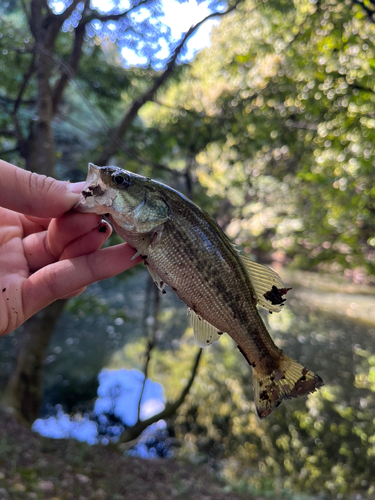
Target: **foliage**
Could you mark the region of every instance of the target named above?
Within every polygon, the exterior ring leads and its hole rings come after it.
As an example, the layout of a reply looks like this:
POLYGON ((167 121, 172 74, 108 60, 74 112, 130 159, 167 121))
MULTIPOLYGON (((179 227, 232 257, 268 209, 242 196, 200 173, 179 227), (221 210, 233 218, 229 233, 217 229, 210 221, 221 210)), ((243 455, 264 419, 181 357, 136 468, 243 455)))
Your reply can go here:
MULTIPOLYGON (((195 129, 199 138, 194 144, 193 153, 198 164, 197 177, 210 196, 219 196, 231 202, 229 216, 227 203, 217 210, 224 223, 229 224, 228 233, 249 251, 258 255, 271 252, 292 259, 296 267, 316 267, 338 271, 362 266, 371 274, 373 270, 374 198, 373 184, 375 91, 373 84, 375 25, 358 4, 333 0, 319 2, 297 1, 259 2, 248 1, 216 28, 212 38, 212 45, 197 56, 179 85, 170 88, 163 98, 164 109, 147 110, 156 125, 170 131, 176 127, 180 135, 188 123, 195 119, 195 127, 190 126, 189 141, 195 129)), ((182 149, 173 137, 177 151, 182 149)))

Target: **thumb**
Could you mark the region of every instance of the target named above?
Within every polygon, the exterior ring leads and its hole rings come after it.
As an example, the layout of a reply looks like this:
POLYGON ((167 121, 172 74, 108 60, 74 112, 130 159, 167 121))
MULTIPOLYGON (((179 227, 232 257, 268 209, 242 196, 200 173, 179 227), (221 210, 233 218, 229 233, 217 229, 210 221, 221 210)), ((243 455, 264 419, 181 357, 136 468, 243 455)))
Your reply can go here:
POLYGON ((83 187, 83 183, 71 184, 55 180, 55 179, 27 171, 0 160, 0 206, 27 215, 52 218, 60 216, 71 209, 79 201, 79 193, 83 187))

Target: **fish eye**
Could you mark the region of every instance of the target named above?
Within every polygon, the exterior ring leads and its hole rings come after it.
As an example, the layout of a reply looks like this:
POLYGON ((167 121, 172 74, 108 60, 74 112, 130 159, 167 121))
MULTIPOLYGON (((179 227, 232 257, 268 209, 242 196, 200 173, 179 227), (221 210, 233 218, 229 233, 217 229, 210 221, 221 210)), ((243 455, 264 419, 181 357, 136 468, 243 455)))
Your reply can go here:
POLYGON ((114 174, 113 176, 112 174, 112 179, 115 185, 119 187, 128 187, 130 184, 130 177, 125 174, 114 174))

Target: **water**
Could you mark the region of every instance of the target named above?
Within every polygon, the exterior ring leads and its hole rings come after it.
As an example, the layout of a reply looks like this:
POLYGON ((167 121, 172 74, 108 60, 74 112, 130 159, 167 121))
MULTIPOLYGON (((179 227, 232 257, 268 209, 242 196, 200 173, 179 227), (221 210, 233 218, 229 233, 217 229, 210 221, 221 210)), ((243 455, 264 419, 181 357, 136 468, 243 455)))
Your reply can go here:
MULTIPOLYGON (((295 287, 288 295, 287 306, 280 314, 263 314, 269 324, 271 335, 284 351, 318 373, 326 385, 308 398, 287 401, 261 423, 255 415, 252 400, 252 383, 248 365, 229 340, 223 338, 218 344, 207 349, 189 400, 190 409, 184 409, 180 418, 173 424, 176 435, 189 455, 211 460, 226 479, 249 492, 260 493, 293 491, 318 495, 317 498, 370 498, 375 496, 375 342, 374 295, 336 294, 309 288, 295 287)), ((98 386, 97 375, 103 367, 143 369, 144 329, 142 321, 147 273, 139 272, 124 281, 111 280, 90 287, 83 299, 78 299, 60 320, 46 359, 44 415, 56 404, 61 404, 64 413, 82 405, 84 409, 93 407, 98 386)), ((168 395, 177 393, 170 390, 180 376, 187 378, 188 372, 179 370, 179 365, 188 367, 194 351, 189 339, 179 342, 189 324, 185 307, 169 289, 162 300, 158 349, 155 364, 158 378, 168 395)), ((2 373, 11 370, 17 339, 16 334, 0 339, 2 350, 0 358, 2 373)), ((153 326, 150 317, 147 325, 153 326)))

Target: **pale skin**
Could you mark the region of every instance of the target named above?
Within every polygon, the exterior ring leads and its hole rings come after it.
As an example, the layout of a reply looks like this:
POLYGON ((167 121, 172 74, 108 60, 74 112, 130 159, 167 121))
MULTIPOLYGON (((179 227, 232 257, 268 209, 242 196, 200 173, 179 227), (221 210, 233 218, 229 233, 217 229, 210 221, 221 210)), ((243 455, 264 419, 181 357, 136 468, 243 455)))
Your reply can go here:
POLYGON ((131 259, 136 251, 125 243, 107 248, 100 249, 111 233, 111 227, 96 214, 78 213, 71 210, 78 201, 84 183, 71 184, 26 171, 0 160, 0 336, 12 331, 33 315, 57 299, 73 297, 83 292, 89 284, 118 274, 139 263, 141 258, 131 259))

